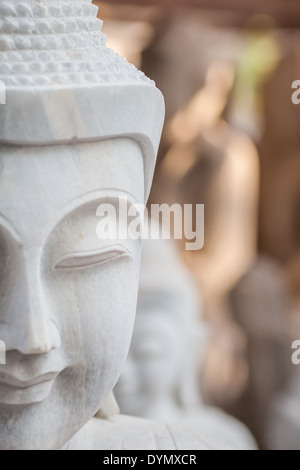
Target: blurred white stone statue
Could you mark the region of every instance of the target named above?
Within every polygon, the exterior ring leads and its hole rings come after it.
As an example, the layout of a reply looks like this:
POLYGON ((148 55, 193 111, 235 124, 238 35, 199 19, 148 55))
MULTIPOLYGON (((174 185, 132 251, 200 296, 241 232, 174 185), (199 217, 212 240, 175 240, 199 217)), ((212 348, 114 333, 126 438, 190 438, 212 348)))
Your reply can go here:
POLYGON ((122 412, 131 415, 154 419, 171 423, 187 423, 202 433, 207 443, 213 445, 217 442, 225 448, 232 446, 242 449, 255 448, 254 440, 243 425, 220 410, 202 404, 199 388, 199 375, 209 334, 209 328, 200 318, 201 309, 197 289, 192 277, 183 265, 175 245, 171 240, 144 240, 143 244, 137 313, 132 342, 124 370, 115 388, 116 397, 122 412))
POLYGON ((124 370, 115 389, 116 397, 121 410, 130 415, 167 420, 182 416, 182 412, 186 407, 198 404, 197 373, 198 364, 197 351, 200 358, 199 344, 204 352, 209 333, 209 326, 198 320, 201 310, 200 301, 194 281, 181 262, 176 246, 172 240, 143 240, 137 312, 131 346, 124 370))
MULTIPOLYGON (((211 449, 199 432, 192 429, 111 414, 107 400, 123 368, 131 338, 136 307, 141 241, 129 239, 100 239, 95 235, 99 219, 96 214, 100 203, 115 205, 117 215, 119 198, 126 197, 129 205, 145 202, 149 193, 164 116, 164 104, 161 94, 150 80, 106 47, 96 9, 89 0, 0 0, 0 81, 5 84, 5 104, 0 104, 0 340, 6 344, 6 364, 0 364, 0 449, 211 449), (93 417, 102 406, 101 417, 93 417)), ((214 448, 222 447, 215 439, 214 448)))
POLYGON ((122 412, 131 415, 160 420, 170 423, 185 423, 202 432, 206 442, 212 445, 217 442, 224 446, 234 446, 241 449, 255 448, 254 440, 243 425, 233 418, 218 409, 206 406, 202 402, 199 388, 201 363, 205 355, 205 350, 209 337, 209 327, 201 318, 201 309, 198 292, 194 280, 183 264, 173 240, 143 240, 137 313, 131 346, 124 370, 115 388, 116 397, 122 412))

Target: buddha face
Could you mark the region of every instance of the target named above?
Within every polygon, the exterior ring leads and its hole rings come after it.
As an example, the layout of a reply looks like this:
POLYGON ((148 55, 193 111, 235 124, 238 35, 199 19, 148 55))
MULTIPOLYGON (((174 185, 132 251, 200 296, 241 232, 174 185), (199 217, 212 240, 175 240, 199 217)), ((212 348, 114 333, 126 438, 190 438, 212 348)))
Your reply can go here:
POLYGON ((181 379, 186 353, 186 342, 184 337, 186 328, 182 321, 182 313, 177 314, 177 309, 184 311, 185 306, 181 298, 174 293, 157 291, 151 292, 140 292, 137 309, 137 316, 130 351, 123 371, 115 390, 119 406, 124 413, 151 418, 159 418, 160 409, 156 411, 157 404, 166 399, 170 401, 173 393, 181 379))
POLYGON ((0 449, 60 449, 93 416, 112 389, 123 367, 130 343, 136 306, 140 248, 140 240, 101 240, 96 236, 97 219, 96 212, 101 202, 118 205, 119 197, 125 195, 133 202, 144 203, 144 171, 141 150, 131 139, 121 139, 71 145, 36 147, 2 147, 0 153, 0 338, 6 345, 6 365, 0 365, 0 449))

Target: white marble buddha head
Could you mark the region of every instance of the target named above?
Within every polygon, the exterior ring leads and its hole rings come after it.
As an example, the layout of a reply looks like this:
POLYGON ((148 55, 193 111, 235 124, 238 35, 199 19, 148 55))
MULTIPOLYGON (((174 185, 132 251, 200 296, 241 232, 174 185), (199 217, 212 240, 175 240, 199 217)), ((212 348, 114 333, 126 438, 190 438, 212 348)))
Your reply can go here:
POLYGON ((96 237, 97 209, 102 202, 118 206, 119 196, 128 197, 131 202, 144 203, 150 188, 163 119, 163 100, 152 82, 107 48, 94 7, 89 0, 23 1, 0 1, 0 79, 6 84, 6 104, 0 107, 0 340, 6 344, 6 364, 0 365, 0 449, 59 449, 96 413, 118 379, 128 351, 135 314, 141 240, 104 240, 96 237))

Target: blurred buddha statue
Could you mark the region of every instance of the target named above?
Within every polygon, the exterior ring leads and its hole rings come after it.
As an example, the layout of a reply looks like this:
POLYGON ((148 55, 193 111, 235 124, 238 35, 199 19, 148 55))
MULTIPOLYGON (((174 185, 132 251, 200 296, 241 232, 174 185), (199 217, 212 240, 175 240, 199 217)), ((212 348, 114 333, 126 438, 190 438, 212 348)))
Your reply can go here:
POLYGON ((240 423, 219 410, 204 405, 200 397, 198 372, 204 359, 206 346, 209 338, 209 328, 200 317, 201 309, 198 293, 194 280, 182 263, 176 246, 172 240, 148 240, 143 241, 141 268, 137 313, 132 342, 124 370, 115 388, 116 397, 122 413, 156 419, 170 423, 185 423, 202 432, 206 442, 213 446, 216 441, 223 448, 254 448, 255 444, 249 433, 240 423))
POLYGON ((201 309, 196 287, 193 279, 183 265, 175 245, 171 240, 144 240, 142 253, 137 313, 131 346, 124 370, 115 390, 118 403, 123 411, 129 414, 153 418, 168 419, 181 414, 182 405, 187 406, 198 403, 197 382, 197 370, 198 362, 196 350, 199 344, 204 352, 209 332, 208 325, 198 322, 197 317, 201 309))
POLYGON ((252 263, 256 254, 257 214, 259 179, 259 161, 257 151, 251 139, 244 133, 231 126, 228 117, 236 72, 231 62, 212 59, 205 75, 203 85, 186 104, 179 109, 166 126, 166 133, 170 146, 159 167, 151 195, 151 203, 162 203, 205 204, 205 245, 201 251, 183 251, 184 259, 195 275, 203 293, 203 303, 208 316, 217 324, 228 322, 227 294, 252 263))
MULTIPOLYGON (((210 45, 206 62, 201 64, 203 68, 202 74, 199 73, 199 88, 188 101, 179 108, 166 125, 166 139, 169 143, 169 149, 158 168, 151 194, 151 203, 166 202, 171 205, 175 202, 182 204, 205 204, 205 241, 203 249, 199 251, 188 251, 183 249, 186 240, 183 240, 182 251, 185 261, 194 274, 202 293, 204 314, 214 329, 209 352, 209 365, 203 369, 203 392, 206 400, 211 404, 223 407, 233 404, 239 397, 247 385, 248 371, 245 334, 234 320, 228 301, 228 294, 256 257, 257 219, 259 179, 259 161, 256 148, 252 140, 243 132, 231 125, 230 113, 236 79, 235 61, 221 59, 218 51, 214 51, 215 31, 206 32, 206 39, 210 45)), ((183 55, 177 59, 183 61, 183 55)))
MULTIPOLYGON (((290 348, 287 324, 290 299, 289 292, 282 268, 274 259, 261 255, 237 284, 230 294, 230 299, 234 317, 245 333, 247 342, 247 353, 249 365, 249 379, 247 387, 241 395, 235 406, 235 415, 248 425, 258 441, 260 448, 265 448, 269 439, 269 428, 270 414, 274 414, 271 409, 273 397, 283 392, 289 372, 290 362, 290 348)), ((276 432, 273 426, 271 432, 276 432)))

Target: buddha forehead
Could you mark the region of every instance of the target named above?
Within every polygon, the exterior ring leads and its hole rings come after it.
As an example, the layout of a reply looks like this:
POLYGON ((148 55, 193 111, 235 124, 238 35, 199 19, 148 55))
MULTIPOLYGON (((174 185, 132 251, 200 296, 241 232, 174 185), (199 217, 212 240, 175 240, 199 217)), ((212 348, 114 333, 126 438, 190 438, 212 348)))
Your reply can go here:
POLYGON ((0 216, 14 227, 22 238, 32 238, 34 231, 39 238, 59 220, 76 209, 87 205, 87 202, 98 204, 103 197, 102 190, 106 189, 115 196, 127 194, 140 203, 144 202, 143 156, 139 146, 133 140, 125 138, 119 138, 98 142, 46 147, 1 147, 0 158, 0 216))

